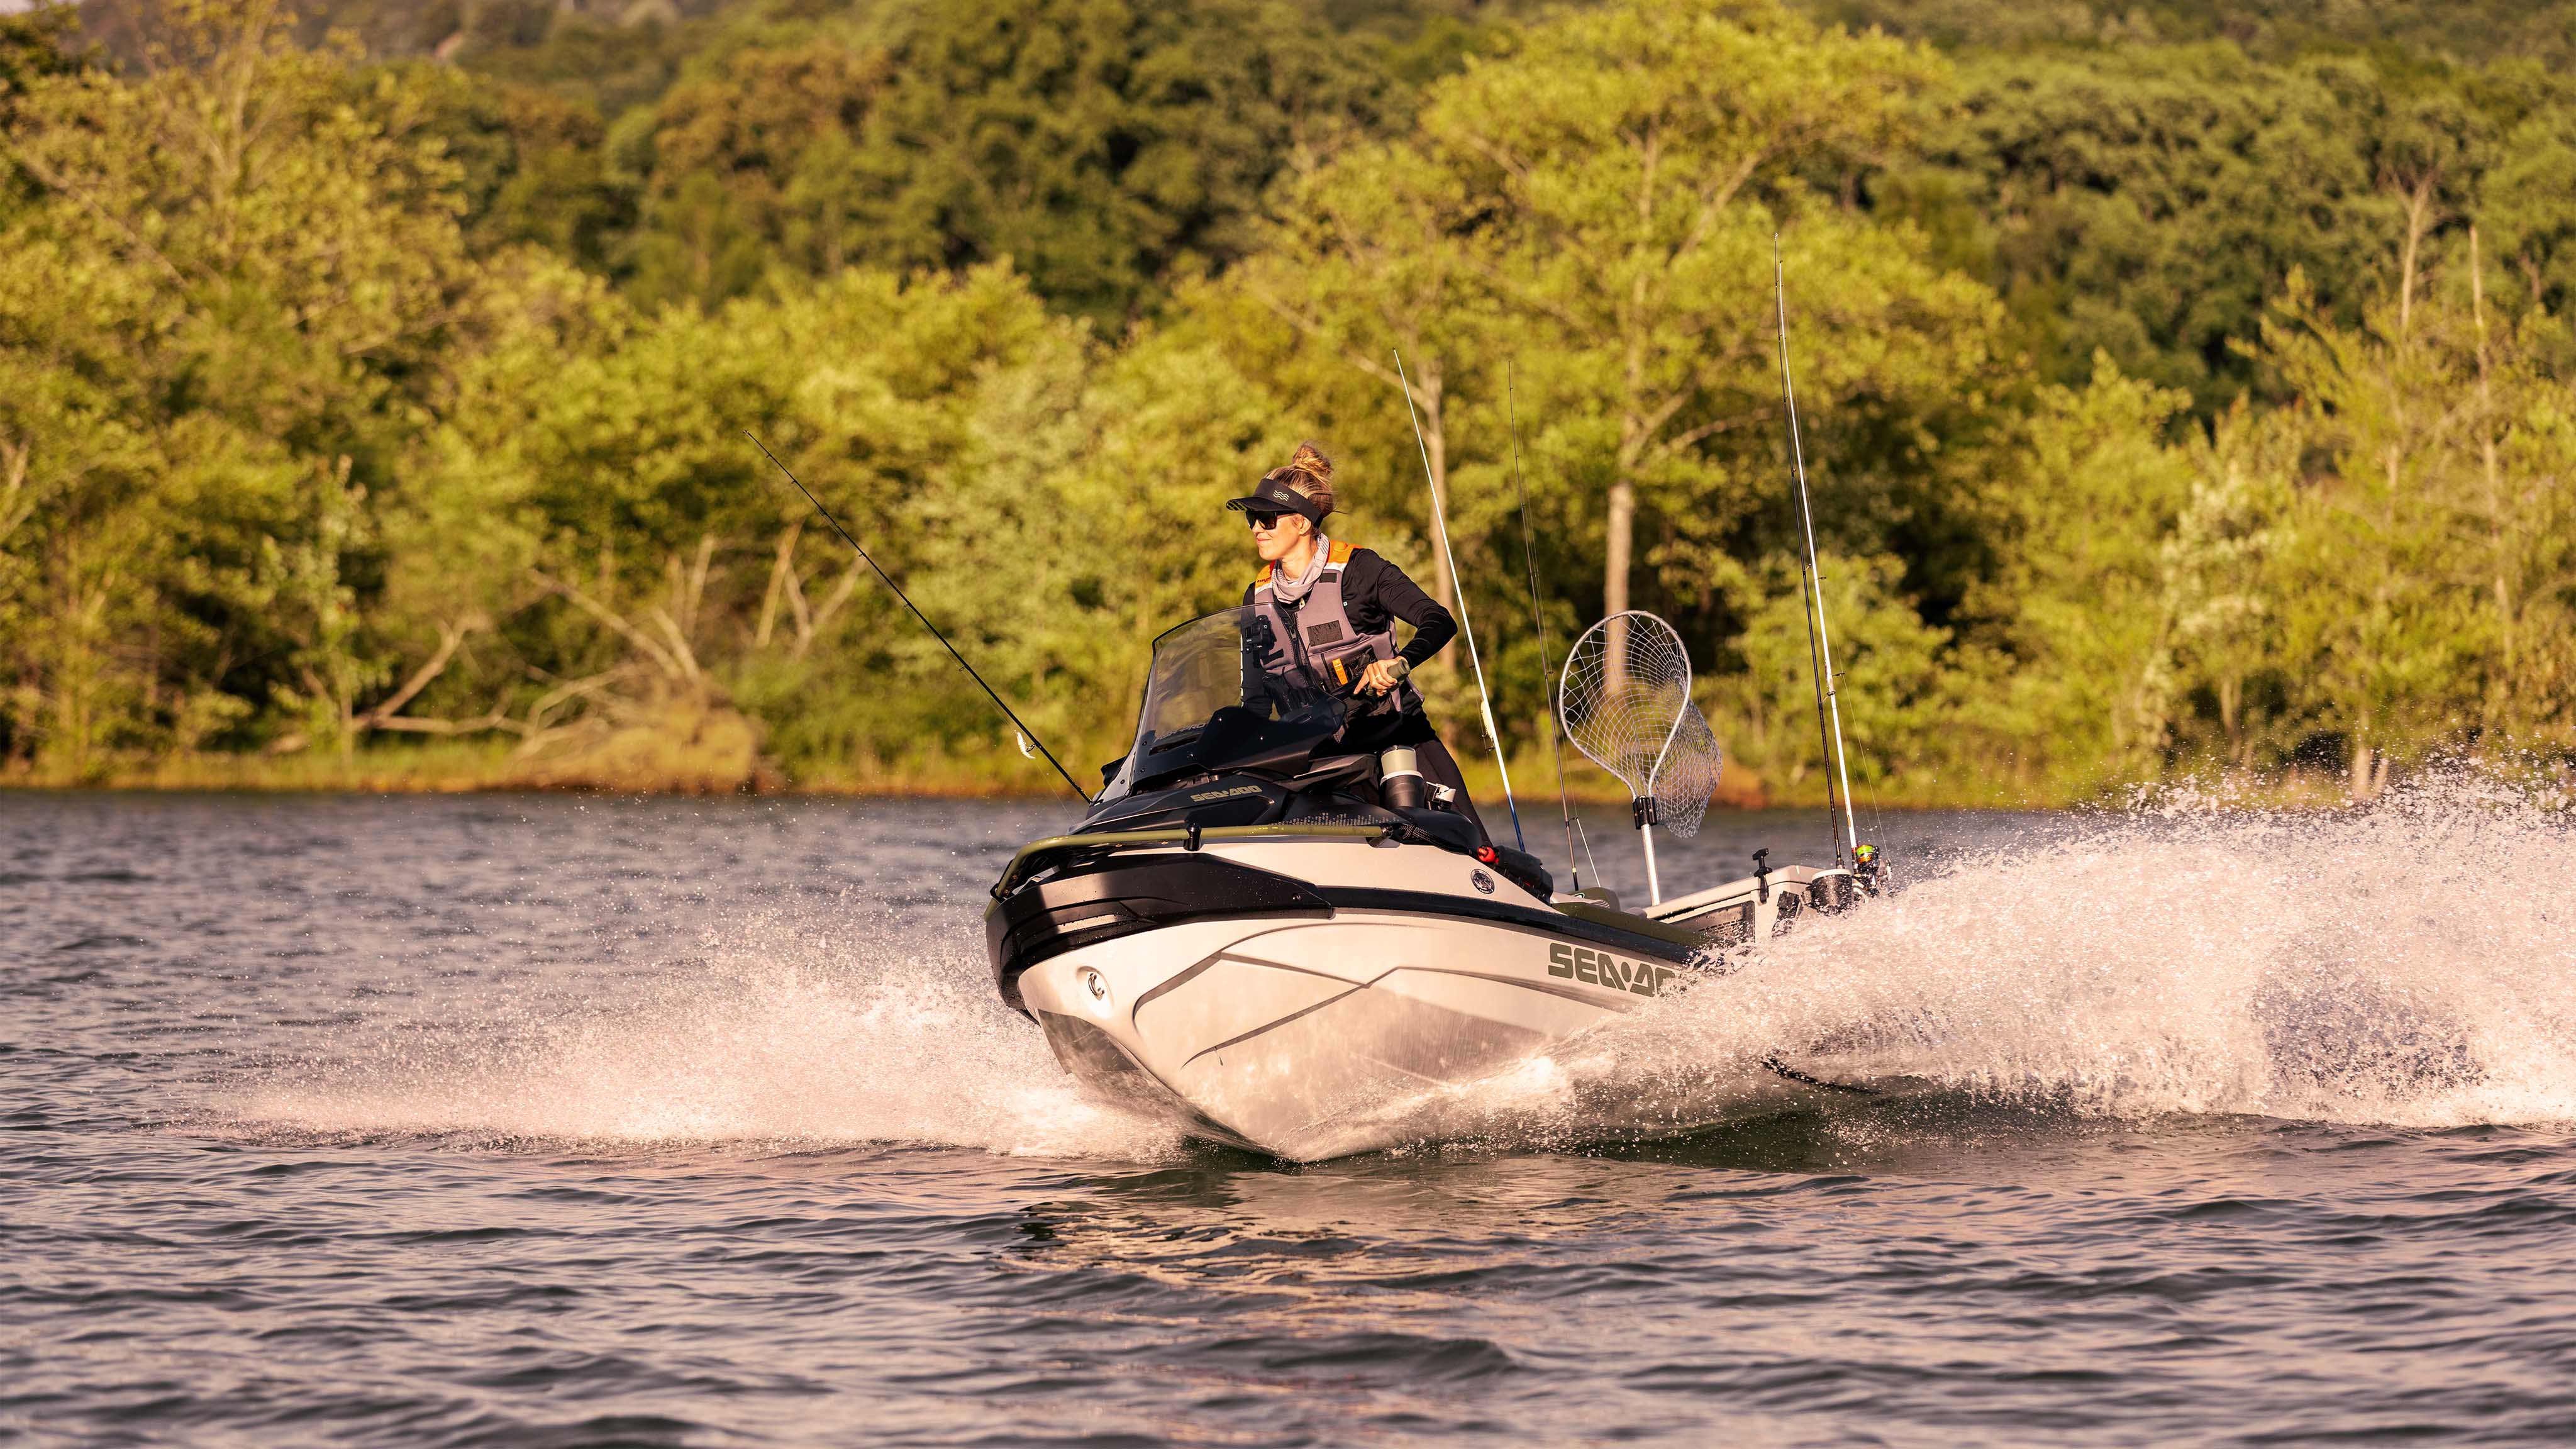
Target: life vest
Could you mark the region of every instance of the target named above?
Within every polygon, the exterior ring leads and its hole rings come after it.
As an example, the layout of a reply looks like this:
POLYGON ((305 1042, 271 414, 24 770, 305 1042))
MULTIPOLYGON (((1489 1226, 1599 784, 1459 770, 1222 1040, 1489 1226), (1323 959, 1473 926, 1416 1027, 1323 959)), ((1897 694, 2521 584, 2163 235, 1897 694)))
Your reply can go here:
MULTIPOLYGON (((1260 632, 1262 670, 1275 677, 1315 676, 1337 693, 1347 692, 1372 660, 1393 660, 1399 655, 1391 627, 1367 633, 1356 628, 1345 606, 1341 580, 1355 545, 1339 540, 1331 542, 1320 576, 1296 605, 1286 604, 1274 590, 1275 565, 1264 565, 1255 581, 1251 607, 1268 627, 1260 632)), ((1351 711, 1352 718, 1422 709, 1421 698, 1408 679, 1384 697, 1354 696, 1351 711)))

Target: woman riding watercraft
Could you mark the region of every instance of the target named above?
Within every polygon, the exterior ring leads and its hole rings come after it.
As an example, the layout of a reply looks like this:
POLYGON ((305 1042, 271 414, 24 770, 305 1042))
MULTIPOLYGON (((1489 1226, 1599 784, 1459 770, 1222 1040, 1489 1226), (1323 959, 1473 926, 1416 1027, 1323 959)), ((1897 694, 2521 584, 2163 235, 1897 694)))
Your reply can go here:
MULTIPOLYGON (((1715 956, 1766 939, 1806 909, 1833 910, 1850 901, 1848 874, 1784 867, 1632 913, 1604 894, 1560 896, 1541 861, 1488 839, 1449 791, 1429 792, 1413 758, 1454 777, 1405 681, 1408 649, 1424 657, 1446 640, 1447 615, 1380 561, 1367 585, 1353 580, 1368 554, 1326 541, 1311 527, 1328 505, 1275 474, 1237 507, 1254 514, 1268 567, 1244 604, 1179 624, 1155 638, 1133 739, 1074 831, 1023 846, 992 887, 986 939, 1001 1000, 1033 1018, 1064 1068, 1091 1090, 1178 1124, 1192 1136, 1307 1161, 1454 1133, 1448 1104, 1476 1101, 1472 1085, 1622 1014, 1730 968, 1715 956), (1393 617, 1419 618, 1420 634, 1400 651, 1388 631, 1393 617)), ((1654 1131, 1779 1109, 1831 1088, 1763 1061, 1712 1070, 1706 1100, 1640 1102, 1654 1131)))
POLYGON ((1484 833, 1454 760, 1430 724, 1409 675, 1453 640, 1459 628, 1449 611, 1422 591, 1400 568, 1369 549, 1332 539, 1322 529, 1335 507, 1332 463, 1313 442, 1303 442, 1288 464, 1265 475, 1250 495, 1231 500, 1226 507, 1245 513, 1262 567, 1243 599, 1266 628, 1247 639, 1247 679, 1309 673, 1346 685, 1367 703, 1353 708, 1333 753, 1377 755, 1390 778, 1411 769, 1449 793, 1447 803, 1484 833), (1394 641, 1393 622, 1400 619, 1416 631, 1400 649, 1394 641))
MULTIPOLYGON (((1133 740, 1125 756, 1107 763, 1075 831, 1022 846, 991 888, 986 937, 999 997, 1034 1020, 1062 1065, 1087 1088, 1174 1122, 1192 1136, 1306 1161, 1474 1130, 1475 1085, 1653 999, 1730 972, 1722 954, 1769 939, 1805 909, 1839 910, 1854 898, 1848 870, 1774 869, 1632 913, 1603 891, 1560 895, 1539 860, 1488 840, 1453 791, 1424 792, 1416 747, 1366 748, 1407 735, 1437 747, 1404 686, 1408 667, 1446 642, 1447 611, 1401 598, 1423 634, 1401 651, 1392 645, 1389 574, 1420 598, 1390 567, 1365 584, 1351 578, 1362 551, 1335 547, 1312 526, 1329 513, 1329 463, 1301 448, 1303 490, 1274 474, 1239 507, 1272 514, 1255 533, 1269 567, 1246 603, 1173 626, 1154 639, 1133 740)), ((1687 1103, 1648 1093, 1630 1127, 1662 1132, 1779 1107, 1837 1087, 1771 1058, 1713 1065, 1687 1103)), ((1696 819, 1715 780, 1714 759, 1668 807, 1696 819)), ((950 645, 948 650, 1031 747, 1019 718, 950 645)), ((1645 614, 1620 614, 1626 638, 1669 627, 1645 614)), ((1665 799, 1668 784, 1651 775, 1631 787, 1665 799)), ((875 565, 809 492, 818 512, 875 565)))

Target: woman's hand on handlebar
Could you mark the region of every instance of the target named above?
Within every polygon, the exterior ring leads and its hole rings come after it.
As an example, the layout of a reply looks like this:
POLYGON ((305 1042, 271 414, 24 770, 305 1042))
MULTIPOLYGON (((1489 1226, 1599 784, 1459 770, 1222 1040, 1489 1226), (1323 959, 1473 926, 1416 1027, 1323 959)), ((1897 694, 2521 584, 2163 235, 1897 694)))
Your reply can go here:
POLYGON ((1372 696, 1382 696, 1394 690, 1410 671, 1401 660, 1380 660, 1373 662, 1364 670, 1356 687, 1359 693, 1372 696))

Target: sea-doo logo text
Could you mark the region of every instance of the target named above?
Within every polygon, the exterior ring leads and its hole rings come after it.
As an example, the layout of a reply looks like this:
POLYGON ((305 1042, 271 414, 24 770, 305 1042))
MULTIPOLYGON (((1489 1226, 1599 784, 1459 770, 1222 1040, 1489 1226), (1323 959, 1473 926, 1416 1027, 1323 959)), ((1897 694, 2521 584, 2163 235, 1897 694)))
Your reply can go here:
POLYGON ((1256 795, 1262 793, 1261 786, 1247 784, 1224 790, 1194 793, 1188 797, 1191 803, 1205 803, 1248 795, 1256 795))
POLYGON ((1494 879, 1483 870, 1476 870, 1471 875, 1471 883, 1475 889, 1482 893, 1490 895, 1496 889, 1494 879))
POLYGON ((1658 996, 1678 973, 1673 968, 1614 957, 1609 953, 1558 943, 1550 948, 1549 974, 1645 996, 1658 996))

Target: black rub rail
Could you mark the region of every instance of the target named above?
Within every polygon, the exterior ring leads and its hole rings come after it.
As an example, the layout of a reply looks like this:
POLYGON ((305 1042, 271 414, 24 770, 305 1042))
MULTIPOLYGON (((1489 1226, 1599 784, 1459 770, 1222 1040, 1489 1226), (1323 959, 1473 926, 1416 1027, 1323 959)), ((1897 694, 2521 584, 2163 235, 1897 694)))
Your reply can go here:
POLYGON ((1397 834, 1405 828, 1394 823, 1332 824, 1286 824, 1210 827, 1193 826, 1055 836, 1031 842, 1018 851, 990 891, 993 899, 1002 900, 1036 874, 1070 860, 1097 858, 1125 850, 1178 846, 1196 851, 1204 841, 1324 839, 1377 841, 1397 834))

